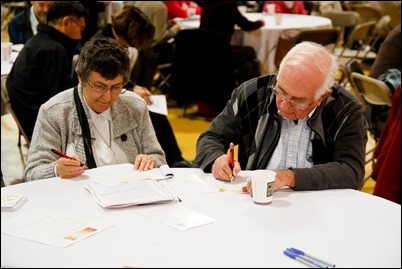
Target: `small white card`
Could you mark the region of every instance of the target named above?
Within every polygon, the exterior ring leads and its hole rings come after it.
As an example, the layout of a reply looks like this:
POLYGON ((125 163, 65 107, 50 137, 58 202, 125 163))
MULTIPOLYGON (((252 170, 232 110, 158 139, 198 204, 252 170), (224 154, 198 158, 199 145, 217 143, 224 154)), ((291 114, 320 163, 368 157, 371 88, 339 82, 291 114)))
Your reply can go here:
POLYGON ((208 216, 191 209, 184 206, 179 203, 175 204, 156 206, 149 206, 145 207, 138 212, 150 218, 174 228, 181 231, 200 226, 211 223, 217 221, 213 218, 208 216))
POLYGON ((4 211, 15 211, 19 209, 26 201, 27 199, 25 195, 19 194, 2 194, 1 197, 1 210, 4 211))

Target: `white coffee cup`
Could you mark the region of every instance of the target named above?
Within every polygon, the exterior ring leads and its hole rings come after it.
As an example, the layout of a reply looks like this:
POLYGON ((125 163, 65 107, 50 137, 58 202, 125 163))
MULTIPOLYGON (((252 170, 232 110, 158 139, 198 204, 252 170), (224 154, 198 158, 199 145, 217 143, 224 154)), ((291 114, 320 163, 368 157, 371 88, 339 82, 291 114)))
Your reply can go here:
POLYGON ((238 6, 238 10, 241 11, 239 12, 243 14, 247 12, 247 6, 238 6))
POLYGON ((282 14, 276 13, 275 15, 274 13, 276 25, 280 25, 282 21, 282 14))
POLYGON ((195 17, 196 13, 196 8, 190 7, 188 7, 187 10, 187 16, 188 18, 192 18, 195 17))
POLYGON ((274 190, 274 184, 276 172, 271 170, 255 170, 251 172, 252 194, 254 203, 264 205, 269 204, 272 202, 274 190))
POLYGON ((275 14, 275 4, 267 4, 267 9, 266 11, 268 15, 272 15, 275 14))
POLYGON ((12 46, 13 44, 10 42, 1 42, 1 61, 5 61, 9 62, 11 60, 12 46))

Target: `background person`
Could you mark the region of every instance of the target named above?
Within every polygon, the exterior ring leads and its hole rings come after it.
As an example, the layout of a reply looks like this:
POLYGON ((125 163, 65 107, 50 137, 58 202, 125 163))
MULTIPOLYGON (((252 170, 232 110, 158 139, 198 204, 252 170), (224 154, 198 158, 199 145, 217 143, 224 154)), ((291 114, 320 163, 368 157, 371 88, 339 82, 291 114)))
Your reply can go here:
MULTIPOLYGON (((199 28, 216 31, 223 34, 226 38, 228 43, 231 43, 232 36, 236 25, 245 31, 252 31, 260 28, 265 25, 263 20, 249 21, 238 9, 236 1, 199 1, 202 9, 199 28)), ((236 79, 239 84, 247 80, 260 75, 259 65, 254 48, 249 46, 231 45, 233 57, 233 59, 236 71, 236 79)))
POLYGON ((73 85, 76 83, 71 75, 72 71, 72 60, 83 31, 85 27, 86 10, 80 3, 73 1, 61 1, 55 3, 49 8, 47 16, 47 24, 39 24, 38 28, 38 32, 23 48, 16 59, 10 72, 7 79, 7 87, 11 105, 23 129, 30 140, 32 135, 39 108, 44 103, 51 97, 73 85))
POLYGON ((337 188, 359 189, 363 181, 365 162, 365 149, 367 141, 367 123, 364 118, 362 105, 353 95, 338 85, 334 85, 334 79, 338 69, 335 58, 321 45, 311 42, 302 42, 293 47, 287 54, 280 65, 278 74, 259 77, 246 82, 235 89, 225 109, 214 120, 209 128, 201 134, 197 142, 196 161, 205 172, 211 172, 215 178, 228 181, 232 175, 236 175, 242 170, 268 169, 276 171, 275 188, 288 186, 297 190, 317 190, 337 188), (239 156, 233 170, 229 166, 229 158, 226 153, 231 142, 239 146, 239 156))
POLYGON ((32 5, 28 7, 24 10, 17 14, 10 22, 8 26, 8 33, 10 38, 10 42, 14 44, 25 44, 32 36, 37 34, 37 28, 39 23, 46 24, 46 18, 48 10, 54 1, 32 1, 32 5))
POLYGON ((123 87, 128 80, 129 70, 129 59, 127 50, 116 41, 110 38, 93 38, 86 43, 81 50, 76 68, 79 85, 55 96, 41 106, 28 155, 27 166, 25 176, 28 181, 58 176, 65 178, 71 178, 83 174, 85 168, 92 168, 109 164, 128 163, 134 163, 134 168, 140 170, 148 170, 166 163, 164 153, 157 140, 145 102, 135 94, 131 92, 124 92, 123 87), (49 149, 57 149, 73 156, 76 160, 59 157, 49 149), (85 165, 80 167, 80 160, 85 165))
POLYGON ((275 6, 275 13, 279 13, 294 14, 308 15, 308 13, 304 5, 304 1, 265 1, 263 8, 263 12, 267 12, 267 5, 270 4, 274 4, 275 6))
MULTIPOLYGON (((134 59, 134 68, 130 72, 130 77, 131 89, 138 94, 149 104, 151 103, 151 93, 147 87, 143 87, 146 80, 141 76, 149 76, 147 66, 146 55, 141 53, 149 47, 154 37, 155 29, 145 14, 137 7, 130 5, 125 7, 112 15, 112 23, 107 26, 95 35, 113 38, 123 45, 132 47, 139 51, 138 59, 134 59)), ((166 154, 166 159, 170 167, 192 167, 194 165, 184 159, 175 137, 174 133, 167 116, 151 112, 150 115, 158 140, 166 154)))

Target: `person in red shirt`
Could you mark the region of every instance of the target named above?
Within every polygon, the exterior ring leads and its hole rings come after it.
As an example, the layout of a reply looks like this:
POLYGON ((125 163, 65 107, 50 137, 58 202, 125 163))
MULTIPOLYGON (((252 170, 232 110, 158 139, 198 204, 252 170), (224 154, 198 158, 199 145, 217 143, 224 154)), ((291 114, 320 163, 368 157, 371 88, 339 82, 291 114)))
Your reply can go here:
POLYGON ((303 1, 266 1, 264 4, 263 11, 266 12, 267 10, 267 4, 275 4, 275 13, 299 14, 305 15, 309 14, 305 8, 303 1))
POLYGON ((195 14, 200 16, 202 8, 192 1, 164 1, 165 4, 168 10, 168 18, 171 19, 178 17, 179 18, 188 18, 188 8, 194 8, 195 10, 195 14))

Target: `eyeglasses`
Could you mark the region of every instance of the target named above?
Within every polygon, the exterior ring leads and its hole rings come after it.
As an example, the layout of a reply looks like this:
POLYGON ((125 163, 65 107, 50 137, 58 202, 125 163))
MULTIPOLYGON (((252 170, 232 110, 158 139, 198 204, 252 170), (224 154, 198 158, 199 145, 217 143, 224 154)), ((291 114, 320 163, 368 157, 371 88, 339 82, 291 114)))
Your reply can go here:
POLYGON ((77 20, 70 16, 68 17, 77 25, 82 29, 80 30, 84 30, 85 29, 85 25, 82 24, 77 20))
POLYGON ((126 92, 126 89, 123 89, 123 85, 117 85, 109 87, 103 84, 92 84, 87 80, 86 80, 91 90, 99 94, 105 94, 110 88, 111 93, 116 95, 117 94, 121 94, 126 92))
POLYGON ((303 102, 295 100, 290 99, 285 96, 282 92, 276 89, 276 86, 270 86, 273 92, 279 99, 283 101, 284 100, 290 103, 290 105, 296 109, 306 109, 309 107, 320 98, 321 97, 319 97, 311 102, 312 103, 307 104, 303 102))

